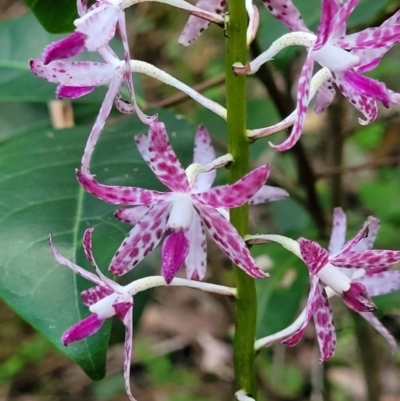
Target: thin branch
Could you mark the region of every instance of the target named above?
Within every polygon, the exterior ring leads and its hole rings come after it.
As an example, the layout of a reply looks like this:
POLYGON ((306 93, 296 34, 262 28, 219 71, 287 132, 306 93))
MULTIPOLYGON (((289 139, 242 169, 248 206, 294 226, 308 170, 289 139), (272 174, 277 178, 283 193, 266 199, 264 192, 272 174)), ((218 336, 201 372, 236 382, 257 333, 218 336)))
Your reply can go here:
MULTIPOLYGON (((343 161, 343 150, 345 138, 343 134, 345 124, 347 107, 344 101, 346 99, 340 94, 338 94, 330 106, 327 111, 327 116, 328 124, 326 133, 326 137, 328 153, 326 157, 330 165, 337 168, 341 168, 343 161)), ((330 176, 331 192, 331 208, 340 207, 345 208, 345 195, 343 185, 342 173, 341 173, 330 176)))
POLYGON ((350 311, 354 324, 356 336, 364 373, 364 374, 368 395, 367 401, 373 401, 380 400, 381 398, 380 365, 380 357, 379 357, 375 339, 372 329, 366 321, 357 313, 350 311))
POLYGON ((382 166, 389 165, 400 165, 400 155, 388 157, 381 159, 376 160, 353 166, 340 166, 332 167, 316 173, 317 177, 322 178, 354 172, 366 170, 371 170, 376 169, 382 166))

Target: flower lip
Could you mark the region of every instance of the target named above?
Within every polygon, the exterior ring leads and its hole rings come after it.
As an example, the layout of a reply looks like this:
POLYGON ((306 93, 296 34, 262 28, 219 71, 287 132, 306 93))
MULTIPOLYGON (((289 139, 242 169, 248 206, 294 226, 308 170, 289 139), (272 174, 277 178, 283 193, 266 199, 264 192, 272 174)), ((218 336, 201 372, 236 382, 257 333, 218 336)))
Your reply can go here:
POLYGON ((342 293, 342 298, 346 305, 352 309, 358 312, 374 312, 378 309, 368 294, 365 286, 358 282, 354 282, 350 284, 350 289, 342 293))
POLYGON ((73 342, 81 340, 97 332, 103 326, 104 320, 99 318, 97 314, 92 314, 87 317, 65 331, 62 336, 61 339, 63 345, 66 346, 73 342))
POLYGON ((162 274, 167 284, 170 284, 175 275, 184 263, 189 251, 190 246, 189 241, 182 230, 174 231, 165 239, 162 248, 162 274))

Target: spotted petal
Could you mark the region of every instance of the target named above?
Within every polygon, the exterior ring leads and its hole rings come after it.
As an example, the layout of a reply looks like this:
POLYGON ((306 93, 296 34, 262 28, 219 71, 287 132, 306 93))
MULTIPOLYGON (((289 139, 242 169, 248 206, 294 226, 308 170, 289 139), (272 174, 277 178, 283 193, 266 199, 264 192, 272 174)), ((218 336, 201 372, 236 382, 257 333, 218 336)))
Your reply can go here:
POLYGON ((339 8, 336 16, 334 22, 334 24, 332 28, 332 32, 335 32, 342 29, 349 17, 352 12, 355 8, 359 2, 359 0, 349 0, 342 4, 339 8))
POLYGON ((377 80, 359 74, 351 70, 349 70, 344 73, 343 77, 346 82, 355 92, 379 101, 386 107, 389 108, 390 106, 390 102, 389 93, 387 89, 385 84, 377 80))
POLYGON ((383 271, 378 273, 369 274, 367 269, 367 273, 363 276, 356 280, 360 282, 366 287, 367 291, 370 296, 376 296, 390 293, 396 291, 400 289, 400 271, 398 270, 383 271))
POLYGON ((185 172, 169 142, 167 132, 163 123, 159 122, 151 124, 149 131, 149 165, 159 180, 173 192, 189 192, 189 186, 185 172))
POLYGON ((255 169, 233 184, 224 186, 219 186, 212 188, 208 191, 191 195, 192 199, 204 205, 214 207, 212 208, 225 207, 231 208, 240 206, 247 202, 264 184, 269 174, 269 166, 265 165, 255 169))
POLYGON ((94 283, 101 286, 104 286, 104 283, 94 274, 86 270, 72 262, 60 254, 56 247, 54 245, 52 241, 52 237, 49 235, 49 245, 53 255, 56 261, 60 264, 66 266, 72 270, 73 272, 94 283))
POLYGON ((292 130, 289 137, 282 143, 278 145, 271 144, 269 145, 273 147, 280 151, 285 151, 293 147, 297 142, 302 134, 306 117, 309 100, 309 91, 311 78, 313 69, 314 59, 314 52, 309 50, 306 60, 304 64, 300 75, 299 80, 297 95, 297 117, 296 121, 293 126, 292 130))
POLYGON ((362 31, 346 36, 338 41, 337 43, 340 47, 352 50, 361 49, 373 49, 384 50, 385 53, 394 45, 400 41, 400 25, 384 25, 380 27, 368 28, 362 31))
POLYGON ((316 275, 328 262, 328 252, 320 246, 320 245, 313 241, 308 240, 304 238, 299 238, 298 241, 302 258, 307 266, 311 275, 316 275))
POLYGON ((336 341, 336 334, 333 322, 333 314, 329 304, 327 295, 324 289, 320 286, 318 287, 319 295, 315 300, 316 306, 315 304, 314 320, 316 332, 320 350, 320 362, 326 361, 332 358, 335 349, 336 341))
POLYGON ((53 83, 65 86, 84 87, 92 87, 107 84, 112 80, 115 74, 115 68, 109 64, 84 61, 54 61, 49 64, 46 64, 42 61, 38 59, 30 59, 30 68, 33 73, 41 78, 53 83))
POLYGON ((354 246, 352 247, 352 251, 357 251, 368 250, 372 249, 378 233, 380 225, 380 220, 370 215, 364 224, 363 228, 364 228, 368 225, 368 234, 366 237, 362 238, 360 242, 359 242, 354 246))
POLYGON ((189 240, 183 230, 177 230, 179 231, 174 231, 164 240, 161 253, 162 257, 162 266, 161 268, 162 274, 167 284, 169 284, 173 279, 178 271, 182 266, 188 254, 189 248, 192 244, 190 244, 189 240))
POLYGON ((131 356, 132 352, 133 332, 133 326, 132 328, 133 321, 132 317, 133 313, 133 308, 131 307, 126 315, 124 320, 125 330, 124 353, 124 375, 125 389, 130 401, 136 401, 131 392, 130 383, 130 376, 131 356))
POLYGON ((330 261, 337 266, 342 267, 348 267, 363 268, 367 269, 371 267, 372 268, 384 268, 389 267, 399 262, 400 262, 400 251, 386 250, 368 250, 364 251, 353 251, 340 254, 330 261))
POLYGON ((363 225, 363 226, 356 235, 343 246, 338 254, 342 255, 349 251, 353 250, 353 249, 359 242, 368 237, 369 229, 369 225, 368 223, 363 225))
MULTIPOLYGON (((178 40, 181 45, 187 46, 197 39, 203 31, 209 27, 210 22, 200 18, 194 16, 190 16, 178 40)), ((197 0, 196 6, 204 10, 215 13, 221 13, 224 9, 226 4, 226 0, 197 0)))
POLYGON ((92 234, 95 228, 90 228, 85 230, 83 237, 83 247, 86 257, 95 269, 97 274, 103 283, 113 290, 114 292, 118 292, 123 289, 119 284, 114 281, 103 274, 99 268, 94 258, 92 247, 92 234))
POLYGON ((114 37, 119 14, 119 11, 112 5, 103 4, 103 5, 94 8, 92 7, 84 17, 80 18, 75 21, 76 29, 75 31, 86 35, 85 46, 88 51, 95 51, 108 44, 110 40, 114 37))
POLYGON ((85 174, 77 170, 77 179, 81 186, 88 192, 102 200, 109 203, 121 205, 121 204, 130 205, 150 205, 164 202, 168 199, 169 195, 161 192, 134 187, 116 186, 110 186, 98 183, 93 177, 93 176, 85 174))
POLYGON ((321 9, 321 18, 318 26, 317 33, 317 38, 314 46, 314 50, 318 50, 324 46, 328 41, 330 37, 334 31, 334 24, 336 15, 338 11, 338 6, 334 0, 322 0, 321 9))
POLYGON ((372 122, 377 118, 378 111, 376 101, 372 98, 363 95, 355 91, 355 90, 346 80, 343 73, 333 73, 334 80, 342 94, 362 113, 366 120, 359 118, 358 120, 361 125, 366 125, 372 122))
POLYGON ((328 247, 329 256, 339 252, 343 247, 345 243, 346 229, 346 216, 342 209, 343 208, 335 208, 334 211, 333 216, 332 231, 330 239, 329 248, 328 247))
POLYGON ((319 288, 319 279, 314 275, 311 279, 311 286, 310 291, 305 310, 306 312, 305 318, 300 328, 293 334, 289 337, 282 341, 282 344, 290 346, 296 345, 301 339, 308 324, 316 310, 318 301, 321 295, 319 288))
POLYGON ((126 223, 133 225, 137 224, 141 219, 147 212, 149 208, 148 206, 136 206, 136 207, 124 209, 119 209, 114 212, 114 216, 119 220, 126 223))
POLYGON ((300 31, 309 32, 309 30, 304 23, 304 22, 299 11, 296 7, 291 0, 263 0, 263 3, 268 10, 269 10, 274 17, 286 25, 290 31, 300 31))
POLYGON ((167 228, 167 223, 169 215, 170 203, 164 203, 151 206, 149 210, 133 228, 124 240, 115 254, 110 264, 109 271, 118 276, 125 274, 129 271, 155 248, 161 240, 167 228))
MULTIPOLYGON (((212 145, 211 138, 207 130, 203 125, 199 125, 195 136, 194 145, 194 150, 193 163, 207 164, 216 158, 214 147, 212 145)), ((200 174, 197 178, 192 189, 193 192, 197 192, 204 191, 211 188, 216 176, 216 170, 209 171, 211 172, 200 174)))
POLYGON ((150 141, 149 136, 143 134, 139 134, 135 136, 135 140, 137 148, 143 159, 149 164, 150 159, 149 146, 150 141))
POLYGON ((258 268, 245 243, 236 230, 218 211, 213 208, 202 205, 197 205, 196 208, 209 232, 213 239, 232 261, 239 267, 252 277, 257 278, 262 278, 267 275, 262 270, 258 268))
POLYGON ((333 100, 335 96, 336 92, 333 86, 333 82, 330 78, 329 80, 323 83, 317 92, 316 99, 316 103, 314 109, 315 113, 321 113, 329 107, 333 100))
POLYGON ((112 294, 114 291, 110 288, 104 285, 103 286, 97 285, 81 292, 81 296, 83 304, 88 307, 96 303, 107 296, 112 294))
POLYGON ((192 218, 192 222, 186 235, 190 244, 189 252, 185 260, 187 278, 193 280, 203 280, 206 272, 207 264, 207 244, 204 224, 201 220, 197 212, 194 212, 192 218))
POLYGON ((254 205, 261 204, 267 202, 276 201, 284 199, 289 196, 288 192, 282 188, 264 185, 249 199, 249 204, 254 205))

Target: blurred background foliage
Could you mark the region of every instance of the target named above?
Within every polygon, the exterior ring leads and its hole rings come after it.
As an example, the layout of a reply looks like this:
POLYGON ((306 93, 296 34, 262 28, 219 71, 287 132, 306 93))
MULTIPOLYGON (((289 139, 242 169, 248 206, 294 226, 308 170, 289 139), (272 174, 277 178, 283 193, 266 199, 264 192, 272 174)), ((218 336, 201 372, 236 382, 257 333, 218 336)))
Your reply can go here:
MULTIPOLYGON (((82 193, 75 180, 74 171, 79 165, 83 146, 105 92, 104 87, 75 102, 53 102, 55 86, 32 76, 26 60, 39 57, 44 47, 70 30, 75 16, 75 1, 25 0, 47 31, 20 1, 4 0, 0 5, 0 225, 0 295, 4 301, 0 306, 0 400, 123 400, 122 356, 123 326, 117 321, 104 327, 98 335, 65 349, 59 342, 61 332, 88 313, 79 303, 78 293, 89 285, 53 261, 47 246, 47 235, 52 232, 56 244, 67 257, 88 268, 79 242, 85 227, 95 226, 94 245, 98 263, 105 269, 129 227, 114 220, 112 207, 82 193), (102 381, 92 382, 66 355, 74 361, 94 380, 106 376, 102 381)), ((252 146, 252 164, 272 163, 270 183, 286 188, 292 196, 287 200, 253 208, 251 212, 252 232, 277 233, 295 238, 302 236, 327 244, 333 207, 342 206, 348 215, 348 237, 352 236, 370 214, 379 217, 382 223, 376 246, 380 248, 399 248, 400 209, 399 194, 400 131, 399 108, 381 109, 378 121, 368 126, 359 126, 356 111, 338 95, 332 107, 320 116, 310 110, 300 149, 278 155, 262 139, 252 146), (312 166, 312 175, 305 167, 312 166)), ((135 343, 131 375, 133 391, 138 400, 231 400, 234 389, 230 346, 235 306, 225 298, 169 287, 135 297, 135 343)), ((383 339, 367 326, 363 332, 370 345, 367 352, 373 363, 366 363, 356 344, 361 342, 353 327, 359 325, 339 300, 332 300, 339 343, 332 362, 319 366, 312 324, 298 347, 288 349, 279 344, 261 351, 257 360, 258 400, 400 400, 399 355, 393 357, 383 339)), ((222 30, 213 26, 187 49, 176 43, 186 19, 184 13, 156 3, 142 3, 126 10, 132 57, 155 64, 224 105, 224 39, 222 30)), ((257 336, 272 334, 290 324, 300 312, 308 290, 308 277, 305 265, 279 246, 270 244, 251 248, 261 265, 270 271, 271 279, 257 281, 259 306, 257 336)), ((194 132, 200 122, 209 129, 219 153, 225 152, 226 130, 224 121, 167 86, 136 74, 134 83, 142 105, 165 121, 174 147, 185 167, 191 162, 194 132)), ((137 119, 113 112, 95 154, 93 169, 101 182, 163 189, 145 165, 134 147, 133 135, 147 130, 137 119)), ((279 101, 291 112, 296 79, 304 57, 304 50, 292 46, 279 54, 268 66, 270 75, 248 78, 248 127, 253 128, 274 124, 282 118, 279 101), (277 89, 278 97, 269 95, 271 80, 277 89)), ((348 21, 349 32, 378 25, 399 8, 399 0, 362 0, 348 21)), ((376 298, 382 321, 399 341, 400 335, 400 292, 376 298)), ((260 3, 261 26, 252 54, 268 46, 287 29, 272 17, 260 3)), ((394 47, 371 74, 399 92, 398 70, 399 46, 394 47)), ((218 283, 232 283, 228 261, 211 242, 207 280, 218 283)), ((310 29, 317 28, 320 0, 295 1, 310 29)), ((159 255, 155 252, 123 280, 159 273, 159 255)), ((111 45, 121 55, 121 45, 117 37, 111 45)), ((225 183, 226 171, 218 171, 218 183, 225 183)), ((282 132, 271 139, 277 142, 285 136, 282 132)), ((96 57, 84 54, 83 59, 96 57)))

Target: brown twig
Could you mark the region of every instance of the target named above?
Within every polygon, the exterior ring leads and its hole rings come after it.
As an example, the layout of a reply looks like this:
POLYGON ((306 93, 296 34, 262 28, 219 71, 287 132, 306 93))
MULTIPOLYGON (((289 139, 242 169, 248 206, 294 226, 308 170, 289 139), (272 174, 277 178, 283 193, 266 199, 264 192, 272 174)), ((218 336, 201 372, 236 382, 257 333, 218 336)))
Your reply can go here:
MULTIPOLYGON (((341 94, 337 94, 337 95, 327 111, 327 116, 328 124, 326 133, 328 133, 326 137, 328 153, 326 156, 329 163, 333 168, 341 168, 343 161, 343 150, 345 138, 343 134, 345 124, 347 107, 344 98, 341 94)), ((343 187, 343 178, 341 172, 330 176, 331 192, 331 208, 340 207, 338 206, 345 208, 345 195, 343 187)))
POLYGON ((381 159, 376 160, 353 166, 339 166, 331 167, 320 172, 317 172, 316 175, 319 178, 327 177, 365 170, 370 170, 378 168, 382 166, 389 165, 400 164, 400 155, 388 157, 381 159))
POLYGON ((377 350, 375 338, 372 329, 366 321, 357 313, 350 311, 353 319, 358 346, 363 367, 368 396, 367 401, 376 401, 381 399, 380 365, 379 361, 380 359, 377 350))
MULTIPOLYGON (((298 141, 291 151, 295 158, 298 166, 299 181, 306 191, 307 197, 306 206, 316 225, 321 237, 327 238, 327 224, 322 206, 318 197, 316 189, 316 178, 311 164, 308 158, 302 143, 298 141)), ((266 88, 278 111, 279 115, 283 118, 287 117, 293 110, 295 106, 289 94, 281 91, 276 84, 270 64, 263 64, 256 74, 266 88)), ((262 52, 257 41, 253 41, 250 48, 253 58, 255 58, 262 52)))

